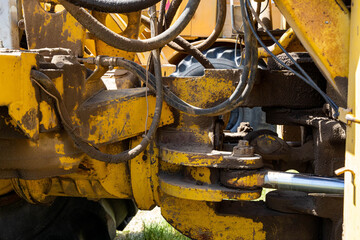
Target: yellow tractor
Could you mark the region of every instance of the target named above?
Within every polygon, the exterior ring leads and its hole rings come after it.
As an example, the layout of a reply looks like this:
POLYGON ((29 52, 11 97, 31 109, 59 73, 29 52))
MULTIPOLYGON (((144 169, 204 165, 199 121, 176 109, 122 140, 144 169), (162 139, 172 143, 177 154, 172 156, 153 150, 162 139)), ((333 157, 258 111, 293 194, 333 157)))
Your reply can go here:
POLYGON ((360 79, 358 64, 360 60, 360 5, 359 1, 327 0, 186 0, 2 0, 0 8, 0 18, 3 24, 0 30, 0 239, 114 239, 117 230, 122 230, 139 209, 150 210, 159 205, 163 217, 180 232, 193 239, 358 239, 360 222, 358 187, 360 127, 358 87, 360 79))

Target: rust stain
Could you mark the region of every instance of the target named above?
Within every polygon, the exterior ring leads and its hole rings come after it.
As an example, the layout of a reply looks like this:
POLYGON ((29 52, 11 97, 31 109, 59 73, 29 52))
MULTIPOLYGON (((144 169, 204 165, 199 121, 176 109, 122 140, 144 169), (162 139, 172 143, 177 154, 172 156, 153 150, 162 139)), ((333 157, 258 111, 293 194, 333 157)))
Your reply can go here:
POLYGON ((22 117, 21 122, 21 123, 26 129, 31 130, 35 129, 37 126, 36 127, 37 121, 37 111, 33 108, 26 112, 26 114, 22 117))

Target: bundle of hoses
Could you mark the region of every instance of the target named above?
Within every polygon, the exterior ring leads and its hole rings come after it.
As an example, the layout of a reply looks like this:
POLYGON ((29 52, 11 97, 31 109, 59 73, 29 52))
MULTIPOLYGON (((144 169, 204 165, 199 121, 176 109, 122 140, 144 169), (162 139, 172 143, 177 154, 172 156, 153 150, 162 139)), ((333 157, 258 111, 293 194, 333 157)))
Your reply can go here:
MULTIPOLYGON (((179 110, 190 114, 212 116, 224 114, 234 109, 240 105, 248 95, 253 87, 257 65, 257 48, 256 41, 251 33, 249 26, 250 23, 243 17, 244 25, 245 57, 243 70, 240 79, 239 83, 234 92, 227 100, 214 107, 204 109, 193 106, 183 101, 168 89, 162 87, 160 58, 158 49, 176 38, 189 22, 194 14, 199 4, 200 0, 189 0, 188 4, 178 20, 168 29, 156 36, 152 33, 152 38, 145 40, 141 40, 129 39, 116 34, 104 26, 84 9, 76 6, 64 0, 59 0, 70 14, 71 14, 86 28, 98 38, 112 46, 123 50, 137 52, 153 50, 153 55, 155 75, 147 72, 143 67, 133 62, 120 58, 116 58, 116 62, 113 58, 102 58, 101 65, 114 66, 114 62, 119 66, 124 68, 136 74, 142 81, 146 82, 147 74, 149 74, 148 80, 150 88, 156 91, 156 106, 154 116, 149 130, 139 145, 131 149, 115 155, 102 152, 90 143, 76 134, 68 114, 61 98, 52 82, 46 75, 34 70, 32 72, 32 77, 36 84, 50 96, 56 100, 59 113, 65 128, 79 148, 92 158, 109 163, 116 163, 125 162, 133 158, 145 150, 155 133, 160 120, 163 92, 165 97, 165 101, 171 106, 179 110)), ((214 40, 212 35, 210 41, 206 41, 194 50, 194 46, 190 46, 186 43, 182 45, 182 40, 178 38, 177 43, 184 46, 185 49, 192 49, 197 52, 206 47, 214 40)), ((174 16, 169 16, 162 21, 165 23, 174 16)), ((175 0, 171 3, 178 3, 182 1, 175 0)), ((172 10, 167 14, 175 14, 172 10)), ((83 6, 80 1, 74 1, 83 6)), ((219 0, 219 3, 227 1, 219 0)), ((213 30, 217 34, 218 30, 213 30)), ((243 12, 242 16, 246 16, 243 12)))
POLYGON ((175 39, 185 28, 188 24, 194 15, 201 0, 190 0, 186 6, 183 12, 173 25, 163 32, 156 36, 145 40, 131 39, 122 36, 112 31, 102 24, 87 11, 80 7, 74 5, 65 0, 58 0, 70 14, 91 33, 97 38, 103 41, 109 45, 122 50, 130 52, 143 52, 161 48, 171 41, 175 39))
POLYGON ((215 29, 210 36, 199 44, 195 46, 179 36, 178 36, 188 24, 195 13, 201 0, 189 0, 183 12, 171 27, 169 27, 182 1, 183 0, 173 0, 168 10, 165 15, 165 6, 166 0, 162 0, 160 12, 159 26, 160 34, 155 37, 146 40, 130 39, 115 33, 96 20, 91 14, 80 7, 85 7, 94 10, 106 12, 112 12, 123 13, 140 10, 148 7, 160 1, 158 0, 147 1, 135 0, 126 0, 128 1, 114 0, 110 1, 104 0, 71 0, 59 0, 68 12, 72 15, 87 29, 96 37, 100 39, 109 45, 122 50, 132 52, 143 52, 161 48, 167 44, 171 47, 178 51, 185 52, 193 56, 206 68, 214 68, 210 62, 204 60, 205 58, 201 52, 211 46, 219 36, 224 26, 226 15, 226 0, 218 0, 217 16, 215 29))
MULTIPOLYGON (((138 52, 161 48, 166 44, 175 39, 178 35, 186 26, 189 22, 194 14, 199 4, 200 0, 189 0, 183 12, 176 22, 169 28, 155 37, 145 40, 129 39, 114 33, 99 22, 85 10, 70 3, 65 0, 59 0, 63 4, 66 10, 72 15, 87 29, 98 38, 112 46, 127 51, 133 51, 138 52)), ((224 114, 234 109, 240 105, 248 95, 253 87, 257 65, 257 47, 256 40, 251 33, 249 23, 245 17, 245 13, 242 13, 244 25, 245 59, 242 73, 238 84, 232 95, 225 101, 216 106, 204 109, 193 106, 180 99, 174 94, 168 90, 164 88, 165 96, 165 101, 171 106, 181 111, 191 114, 212 116, 224 114)), ((166 15, 163 14, 166 20, 159 22, 165 22, 165 25, 172 21, 175 11, 169 9, 166 15)), ((218 21, 219 23, 214 31, 215 35, 219 32, 218 28, 223 26, 224 14, 218 14, 218 21)), ((218 0, 219 5, 218 8, 220 13, 224 13, 224 9, 226 9, 226 0, 218 0)), ((171 3, 175 8, 180 6, 181 0, 175 0, 171 3)), ((202 48, 207 46, 210 42, 206 42, 195 48, 202 48)), ((176 43, 181 43, 180 37, 176 43)), ((209 39, 213 42, 213 35, 209 39)), ((243 0, 240 4, 244 5, 243 0)), ((152 87, 155 88, 154 84, 152 87)))
POLYGON ((93 10, 101 12, 114 13, 128 13, 137 11, 148 8, 161 1, 162 0, 71 0, 71 4, 72 3, 78 6, 84 7, 90 10, 93 10))

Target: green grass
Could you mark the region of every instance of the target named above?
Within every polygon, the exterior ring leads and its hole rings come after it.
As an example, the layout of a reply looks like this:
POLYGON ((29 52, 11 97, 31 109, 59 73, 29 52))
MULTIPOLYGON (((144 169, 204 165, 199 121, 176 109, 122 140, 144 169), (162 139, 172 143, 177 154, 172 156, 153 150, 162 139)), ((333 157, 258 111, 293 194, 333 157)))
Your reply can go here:
POLYGON ((190 240, 190 239, 183 235, 175 229, 168 223, 164 220, 160 222, 149 223, 151 224, 149 224, 143 223, 143 232, 134 232, 136 233, 128 232, 122 232, 121 235, 117 236, 116 240, 190 240))

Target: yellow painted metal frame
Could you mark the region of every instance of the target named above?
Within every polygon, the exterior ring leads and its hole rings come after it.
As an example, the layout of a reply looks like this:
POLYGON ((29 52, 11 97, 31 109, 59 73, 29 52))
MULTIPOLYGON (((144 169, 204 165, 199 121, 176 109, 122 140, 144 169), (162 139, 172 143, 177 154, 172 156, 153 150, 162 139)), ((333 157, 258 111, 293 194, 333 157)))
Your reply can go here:
POLYGON ((231 189, 221 186, 217 184, 206 184, 200 185, 195 182, 187 181, 179 176, 173 175, 167 175, 163 174, 165 175, 160 175, 160 188, 165 194, 173 196, 179 198, 199 201, 220 202, 223 200, 253 200, 259 198, 261 194, 261 189, 249 190, 239 190, 231 189))
MULTIPOLYGON (((344 224, 343 239, 359 239, 360 221, 360 187, 360 178, 359 180, 360 172, 360 124, 353 122, 349 122, 347 129, 346 154, 345 171, 345 181, 344 204, 344 224)), ((352 1, 351 16, 350 41, 349 72, 348 99, 348 108, 352 109, 352 113, 356 118, 359 117, 360 111, 360 90, 359 86, 360 82, 360 37, 359 33, 360 23, 360 1, 352 1)))
MULTIPOLYGON (((241 191, 223 187, 211 182, 210 168, 223 161, 221 157, 208 155, 203 159, 196 159, 192 162, 189 161, 195 154, 171 150, 151 144, 145 152, 127 163, 117 164, 107 164, 88 158, 82 162, 78 172, 59 177, 37 180, 13 180, 14 188, 30 201, 37 202, 47 202, 49 196, 67 196, 86 197, 95 199, 104 198, 133 198, 140 209, 151 209, 156 204, 162 207, 162 214, 169 220, 174 220, 174 225, 184 232, 192 232, 193 236, 200 239, 204 237, 201 232, 211 232, 214 239, 265 239, 266 235, 261 222, 256 222, 249 218, 230 216, 222 216, 216 213, 210 202, 220 202, 224 200, 253 200, 260 196, 260 189, 241 191), (179 173, 188 172, 194 181, 188 182, 179 173)), ((302 42, 315 59, 329 81, 339 90, 338 83, 348 76, 348 30, 349 14, 344 6, 328 0, 314 1, 277 0, 278 5, 292 26, 302 42), (314 11, 317 15, 304 11, 305 7, 320 11, 325 3, 330 15, 314 11), (319 27, 330 26, 323 32, 319 31, 319 27), (310 19, 316 19, 312 24, 306 21, 310 19)), ((23 118, 31 111, 37 111, 38 104, 35 99, 35 91, 30 81, 30 68, 36 65, 35 54, 22 53, 0 68, 0 84, 9 91, 0 97, 0 105, 9 105, 9 113, 30 138, 37 139, 39 123, 34 120, 35 127, 29 129, 26 125, 34 119, 23 118), (23 93, 16 95, 12 94, 20 89, 23 93), (20 81, 8 81, 15 78, 20 81)), ((150 106, 149 112, 153 111, 155 100, 153 96, 147 98, 129 99, 119 113, 110 108, 106 111, 108 115, 93 115, 88 122, 89 127, 100 130, 89 135, 87 139, 97 144, 106 144, 114 141, 112 129, 129 121, 135 125, 130 125, 130 133, 125 133, 126 137, 115 139, 120 140, 135 137, 131 142, 132 147, 140 141, 139 136, 145 129, 133 120, 143 122, 147 119, 151 120, 143 110, 147 100, 150 106), (133 119, 126 116, 135 112, 133 119), (113 119, 112 124, 106 124, 108 119, 113 119)), ((205 76, 196 79, 180 78, 172 82, 173 88, 179 90, 175 93, 188 102, 201 107, 208 106, 209 101, 216 102, 229 95, 234 89, 233 83, 216 72, 206 71, 205 76), (195 93, 189 94, 189 89, 197 89, 195 93)), ((208 129, 202 130, 198 124, 191 122, 197 117, 180 113, 177 120, 179 123, 176 130, 189 131, 196 137, 196 142, 205 145, 211 145, 208 129)), ((354 51, 351 56, 354 60, 350 66, 350 81, 349 106, 353 107, 355 116, 360 110, 356 110, 355 98, 357 73, 357 66, 360 50, 358 36, 353 36, 354 51)), ((354 138, 360 127, 354 124, 349 127, 347 165, 360 170, 360 167, 356 161, 358 141, 354 138)), ((351 199, 354 206, 345 207, 350 220, 358 223, 360 216, 353 188, 347 186, 347 200, 351 199)), ((52 108, 44 102, 40 104, 40 112, 48 113, 42 124, 50 127, 57 124, 52 108)), ((108 53, 112 55, 124 55, 130 59, 135 58, 133 54, 116 51, 96 40, 96 53, 108 53)), ((164 105, 162 126, 174 122, 170 108, 164 105)), ((119 152, 123 147, 114 145, 101 147, 108 152, 119 152)), ((294 34, 289 30, 283 37, 284 46, 289 44, 294 34)), ((247 185, 257 185, 255 176, 246 179, 247 185)), ((73 164, 81 158, 63 162, 64 166, 73 164)), ((0 62, 6 62, 8 57, 4 53, 0 58, 0 62)), ((268 56, 260 49, 259 57, 268 56)), ((360 13, 358 3, 353 10, 360 13)), ((355 236, 356 232, 348 231, 349 236, 355 236)), ((240 77, 232 71, 232 78, 240 77)), ((353 21, 360 22, 359 15, 353 21)), ((358 26, 354 24, 353 34, 358 26)), ((274 53, 281 53, 274 47, 274 53)), ((61 144, 57 150, 62 153, 61 144)), ((97 13, 99 18, 104 16, 97 13)))
POLYGON ((36 54, 32 53, 23 53, 17 52, 11 53, 0 53, 0 84, 2 91, 0 95, 0 106, 7 106, 10 115, 15 122, 8 124, 15 124, 22 129, 23 132, 30 138, 34 140, 38 139, 39 135, 38 105, 35 93, 35 89, 30 79, 30 69, 36 67, 37 62, 36 59, 36 54))
MULTIPOLYGON (((292 28, 289 28, 281 37, 279 40, 279 43, 286 49, 296 38, 296 36, 292 28)), ((277 44, 274 44, 268 48, 275 56, 283 52, 277 44)), ((270 57, 270 54, 263 48, 259 48, 258 52, 258 56, 259 58, 263 58, 270 57)))
POLYGON ((161 207, 163 216, 167 219, 172 222, 175 227, 181 231, 188 234, 194 239, 211 239, 215 240, 232 239, 248 239, 259 240, 266 239, 266 233, 263 228, 263 224, 248 218, 235 216, 224 216, 217 214, 211 203, 208 203, 204 201, 195 201, 176 198, 165 195, 162 199, 162 203, 161 207))
POLYGON ((300 1, 294 0, 275 0, 276 5, 284 16, 289 24, 293 29, 303 45, 310 54, 326 78, 344 99, 346 96, 346 91, 349 68, 349 60, 348 56, 349 52, 350 20, 350 14, 343 2, 344 1, 322 0, 304 0, 300 1))
MULTIPOLYGON (((149 122, 146 127, 148 131, 152 121, 153 114, 155 107, 155 97, 151 95, 148 96, 137 96, 125 99, 110 100, 112 102, 116 102, 116 104, 104 103, 107 107, 106 109, 102 108, 93 115, 86 114, 83 118, 81 115, 81 108, 79 111, 80 113, 78 118, 74 119, 75 122, 81 130, 81 135, 89 141, 95 144, 106 144, 138 136, 140 134, 145 131, 145 121, 149 122), (148 112, 145 107, 145 106, 148 106, 148 112)), ((162 113, 161 120, 159 124, 159 127, 173 123, 174 119, 168 105, 164 103, 162 109, 162 113)))

